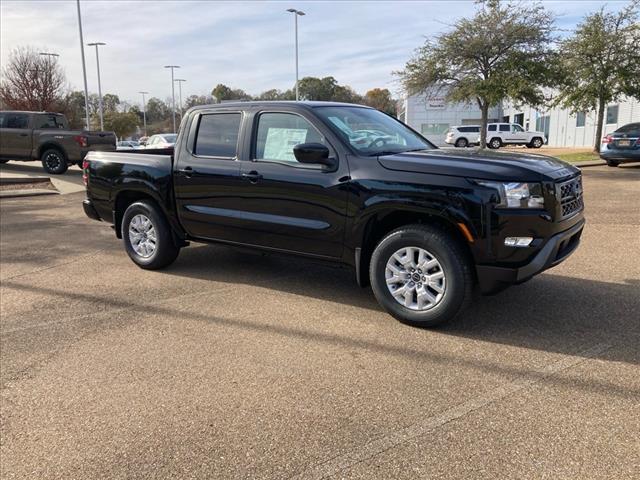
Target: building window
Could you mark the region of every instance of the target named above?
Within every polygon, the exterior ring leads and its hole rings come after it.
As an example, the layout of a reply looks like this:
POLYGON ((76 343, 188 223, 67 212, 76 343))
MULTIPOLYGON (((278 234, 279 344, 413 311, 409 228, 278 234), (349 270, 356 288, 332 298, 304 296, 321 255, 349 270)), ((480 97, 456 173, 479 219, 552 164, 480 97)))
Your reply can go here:
POLYGON ((427 124, 421 124, 421 133, 424 135, 436 135, 445 134, 449 127, 449 123, 431 123, 427 124))
POLYGON ((508 114, 507 116, 503 116, 502 118, 502 122, 506 123, 510 123, 510 117, 508 114))
POLYGON ((610 105, 607 107, 606 116, 606 123, 609 124, 614 124, 618 123, 618 115, 619 105, 615 104, 617 105, 610 105))
POLYGON ((584 112, 577 112, 576 117, 576 127, 584 127, 585 125, 586 117, 586 113, 584 112))
POLYGON ((524 113, 519 113, 514 115, 514 122, 512 122, 522 126, 524 123, 524 113))

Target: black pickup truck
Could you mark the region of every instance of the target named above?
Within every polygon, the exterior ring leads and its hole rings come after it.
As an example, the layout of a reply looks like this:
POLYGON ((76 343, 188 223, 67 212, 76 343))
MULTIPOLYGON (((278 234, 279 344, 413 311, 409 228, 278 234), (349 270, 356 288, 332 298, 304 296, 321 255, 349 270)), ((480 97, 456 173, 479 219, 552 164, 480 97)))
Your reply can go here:
POLYGON ((359 285, 370 285, 381 306, 399 320, 415 325, 430 326, 452 319, 465 307, 475 286, 487 295, 511 285, 521 283, 566 259, 578 246, 584 224, 581 176, 579 169, 556 159, 539 155, 475 151, 464 152, 439 149, 398 120, 368 107, 326 102, 246 102, 194 107, 183 120, 173 155, 90 152, 83 165, 87 194, 83 207, 88 217, 112 223, 130 258, 142 268, 156 269, 168 266, 189 241, 216 242, 308 256, 354 266, 359 285))

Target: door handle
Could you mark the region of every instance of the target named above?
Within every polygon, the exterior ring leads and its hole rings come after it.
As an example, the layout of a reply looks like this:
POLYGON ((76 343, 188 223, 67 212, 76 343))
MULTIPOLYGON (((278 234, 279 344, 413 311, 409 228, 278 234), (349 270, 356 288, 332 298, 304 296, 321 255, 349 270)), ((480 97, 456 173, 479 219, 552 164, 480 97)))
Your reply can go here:
POLYGON ((189 166, 184 167, 186 168, 176 170, 178 173, 183 175, 186 177, 191 177, 194 172, 193 168, 189 166))
POLYGON ((20 133, 19 136, 24 137, 28 136, 28 134, 26 133, 20 133))
POLYGON ((260 174, 256 171, 252 171, 248 173, 242 173, 242 178, 248 179, 251 183, 257 183, 258 181, 259 180, 263 178, 261 174, 260 174))

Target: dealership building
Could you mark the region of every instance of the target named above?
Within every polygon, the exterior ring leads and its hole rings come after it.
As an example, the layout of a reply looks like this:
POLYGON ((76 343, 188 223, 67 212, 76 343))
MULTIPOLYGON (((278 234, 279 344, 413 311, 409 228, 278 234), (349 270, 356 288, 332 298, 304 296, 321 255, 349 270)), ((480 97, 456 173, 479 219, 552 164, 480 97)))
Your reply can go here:
MULTIPOLYGON (((560 147, 592 147, 595 141, 596 121, 595 112, 572 114, 568 109, 554 108, 534 108, 527 106, 518 106, 510 102, 504 103, 489 110, 489 122, 511 122, 520 124, 524 129, 544 132, 549 146, 560 147)), ((453 104, 445 102, 443 95, 417 95, 405 97, 399 104, 399 118, 413 128, 438 145, 444 145, 445 133, 449 127, 461 125, 479 125, 481 121, 481 111, 475 103, 464 104, 460 103, 453 104)), ((640 100, 632 98, 625 98, 607 106, 603 134, 607 134, 628 123, 640 121, 640 100)))

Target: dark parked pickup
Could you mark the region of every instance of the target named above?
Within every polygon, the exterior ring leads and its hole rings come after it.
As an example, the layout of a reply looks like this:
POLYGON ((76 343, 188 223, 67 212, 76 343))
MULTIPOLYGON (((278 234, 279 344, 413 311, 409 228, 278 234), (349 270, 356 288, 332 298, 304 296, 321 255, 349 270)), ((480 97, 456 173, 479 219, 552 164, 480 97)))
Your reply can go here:
POLYGON ((195 107, 184 117, 173 156, 91 152, 83 165, 88 194, 83 206, 88 217, 112 223, 132 260, 143 268, 156 269, 171 264, 188 241, 225 243, 320 258, 353 266, 360 286, 370 284, 380 305, 395 317, 410 324, 430 326, 452 319, 466 304, 475 285, 484 293, 495 293, 510 284, 521 283, 566 259, 578 246, 584 225, 581 175, 577 168, 547 156, 510 153, 440 150, 399 121, 371 108, 346 104, 315 102, 248 102, 195 107))
POLYGON ((116 151, 116 138, 114 132, 76 130, 70 130, 65 116, 57 113, 43 112, 11 111, 0 111, 0 163, 5 163, 10 160, 23 161, 41 160, 44 170, 52 174, 62 174, 67 170, 69 165, 76 164, 80 166, 86 154, 91 150, 116 151))

